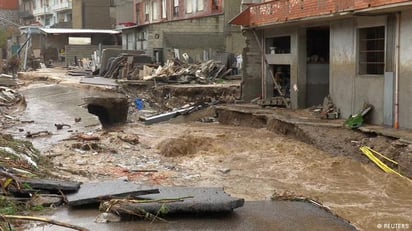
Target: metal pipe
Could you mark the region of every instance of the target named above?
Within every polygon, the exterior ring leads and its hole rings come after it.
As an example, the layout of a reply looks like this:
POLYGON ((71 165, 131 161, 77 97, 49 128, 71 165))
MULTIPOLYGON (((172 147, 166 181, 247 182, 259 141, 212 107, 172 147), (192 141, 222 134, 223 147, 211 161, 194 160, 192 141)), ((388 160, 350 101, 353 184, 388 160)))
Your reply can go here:
POLYGON ((395 99, 394 112, 395 116, 394 121, 394 127, 395 129, 399 129, 399 81, 400 61, 400 36, 401 18, 401 14, 399 11, 396 15, 396 21, 397 25, 396 30, 396 46, 395 69, 395 99))

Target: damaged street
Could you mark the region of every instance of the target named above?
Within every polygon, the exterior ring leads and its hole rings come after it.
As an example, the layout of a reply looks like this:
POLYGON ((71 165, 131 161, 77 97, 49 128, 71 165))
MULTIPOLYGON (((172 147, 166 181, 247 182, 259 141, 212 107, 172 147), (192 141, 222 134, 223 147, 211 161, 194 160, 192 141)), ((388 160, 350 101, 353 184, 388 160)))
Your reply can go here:
MULTIPOLYGON (((242 198, 245 202, 231 208, 241 218, 225 215, 225 230, 260 229, 268 226, 274 229, 295 230, 302 227, 306 230, 321 230, 318 222, 315 226, 310 220, 325 216, 325 230, 368 230, 376 225, 376 220, 389 220, 407 224, 410 219, 411 180, 383 172, 366 158, 358 148, 367 145, 393 157, 410 153, 410 145, 397 139, 370 133, 364 133, 343 127, 343 121, 318 119, 308 110, 294 112, 280 108, 264 108, 249 104, 234 104, 238 96, 239 82, 230 82, 214 85, 160 85, 154 92, 152 86, 113 86, 109 84, 82 84, 86 78, 67 75, 65 69, 54 68, 21 74, 19 91, 25 96, 25 105, 15 104, 13 113, 3 114, 3 131, 17 138, 30 141, 51 164, 45 170, 49 178, 70 182, 82 182, 80 189, 89 183, 102 184, 100 191, 108 190, 107 195, 112 195, 111 186, 123 181, 135 183, 149 190, 175 190, 183 187, 190 191, 155 197, 146 197, 151 200, 168 199, 190 201, 189 197, 195 196, 191 189, 222 190, 234 198, 242 198), (127 119, 121 123, 110 123, 105 113, 89 114, 90 104, 107 100, 106 105, 119 98, 128 98, 127 119), (191 101, 202 90, 202 102, 221 101, 216 104, 147 125, 145 120, 153 115, 165 113, 165 108, 176 107, 200 103, 191 101), (274 217, 293 217, 301 210, 300 206, 313 206, 322 210, 301 213, 301 219, 291 224, 289 218, 280 220, 274 217), (144 107, 139 110, 135 98, 142 99, 144 107), (40 131, 46 132, 37 136, 26 136, 40 131), (389 214, 395 207, 397 212, 389 214), (259 219, 265 219, 263 225, 259 219)), ((83 209, 78 206, 68 210, 62 208, 46 210, 45 214, 59 220, 80 224, 93 230, 111 230, 112 222, 118 222, 122 216, 122 203, 103 207, 102 211, 112 211, 118 218, 108 218, 104 215, 98 215, 98 210, 83 209), (105 225, 95 222, 111 222, 105 225)), ((144 227, 162 230, 177 229, 197 229, 200 223, 219 230, 223 224, 217 221, 215 214, 201 221, 192 220, 188 214, 200 212, 188 210, 182 221, 170 213, 165 219, 173 223, 138 221, 123 221, 114 226, 127 231, 133 227, 144 227)), ((32 223, 30 230, 44 230, 44 225, 32 223)), ((161 207, 150 209, 138 206, 152 212, 160 211, 161 207)), ((72 207, 70 193, 67 193, 68 206, 72 207)), ((402 164, 404 174, 411 167, 402 164)), ((102 197, 88 193, 86 198, 102 197)), ((122 117, 121 112, 112 115, 122 117)))

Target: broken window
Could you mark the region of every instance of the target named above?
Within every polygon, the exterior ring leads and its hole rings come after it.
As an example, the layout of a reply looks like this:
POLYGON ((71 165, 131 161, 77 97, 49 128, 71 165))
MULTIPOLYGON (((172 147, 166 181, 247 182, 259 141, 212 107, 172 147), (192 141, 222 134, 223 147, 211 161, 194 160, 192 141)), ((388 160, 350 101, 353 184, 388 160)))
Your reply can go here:
POLYGON ((174 0, 174 9, 173 13, 175 14, 172 14, 176 17, 179 16, 179 0, 174 0))
POLYGON ((385 60, 385 26, 375 27, 365 28, 359 29, 359 74, 363 75, 368 74, 384 74, 385 60))
POLYGON ((166 8, 167 10, 166 5, 166 0, 162 0, 162 18, 167 18, 167 11, 166 8))
POLYGON ((274 54, 289 54, 291 49, 291 37, 289 36, 284 36, 280 37, 269 38, 266 40, 267 48, 267 52, 265 53, 274 54))

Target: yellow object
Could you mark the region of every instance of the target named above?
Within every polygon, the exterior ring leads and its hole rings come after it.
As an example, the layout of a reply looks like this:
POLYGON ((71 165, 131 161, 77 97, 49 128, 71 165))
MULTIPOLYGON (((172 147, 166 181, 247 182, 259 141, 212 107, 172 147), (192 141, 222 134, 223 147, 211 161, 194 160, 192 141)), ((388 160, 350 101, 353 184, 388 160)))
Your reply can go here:
POLYGON ((378 158, 374 155, 374 153, 387 160, 397 165, 398 165, 398 162, 395 161, 372 149, 370 147, 364 146, 359 149, 366 155, 366 156, 380 168, 387 173, 392 173, 400 176, 406 178, 406 177, 389 167, 378 158))

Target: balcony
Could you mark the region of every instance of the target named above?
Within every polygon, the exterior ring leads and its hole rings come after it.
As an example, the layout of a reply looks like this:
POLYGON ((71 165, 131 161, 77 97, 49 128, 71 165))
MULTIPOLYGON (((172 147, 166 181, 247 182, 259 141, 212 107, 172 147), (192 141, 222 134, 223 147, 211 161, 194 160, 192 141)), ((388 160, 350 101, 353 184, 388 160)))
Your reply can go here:
POLYGON ((43 7, 39 7, 35 9, 33 9, 33 15, 36 16, 50 15, 53 14, 53 13, 50 8, 52 7, 46 6, 43 7))
POLYGON ((58 12, 67 11, 72 10, 72 3, 71 1, 69 2, 60 2, 56 4, 52 4, 51 8, 52 8, 53 11, 58 12))

